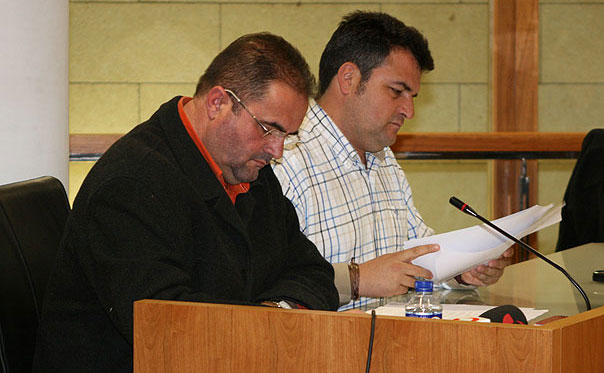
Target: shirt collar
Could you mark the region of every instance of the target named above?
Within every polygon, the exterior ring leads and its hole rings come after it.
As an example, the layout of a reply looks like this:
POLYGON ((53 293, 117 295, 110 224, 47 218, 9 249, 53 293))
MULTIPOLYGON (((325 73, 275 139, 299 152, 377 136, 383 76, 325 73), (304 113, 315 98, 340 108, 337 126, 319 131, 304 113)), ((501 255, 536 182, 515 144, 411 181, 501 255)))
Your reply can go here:
POLYGON ((234 185, 227 183, 224 179, 223 172, 216 163, 211 155, 206 148, 197 134, 194 130, 192 125, 184 110, 184 105, 188 103, 192 98, 190 97, 182 97, 178 103, 178 110, 180 118, 189 135, 219 181, 234 204, 238 194, 245 193, 249 190, 250 186, 249 183, 241 183, 234 185))

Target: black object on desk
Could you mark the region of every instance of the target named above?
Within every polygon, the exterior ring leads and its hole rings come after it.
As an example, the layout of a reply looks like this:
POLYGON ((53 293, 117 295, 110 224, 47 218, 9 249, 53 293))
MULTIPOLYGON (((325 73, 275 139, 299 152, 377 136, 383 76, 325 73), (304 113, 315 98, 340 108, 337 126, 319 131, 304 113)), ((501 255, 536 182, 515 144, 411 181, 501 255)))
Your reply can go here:
POLYGON ((592 277, 593 281, 604 282, 604 270, 596 270, 595 272, 594 270, 592 277))

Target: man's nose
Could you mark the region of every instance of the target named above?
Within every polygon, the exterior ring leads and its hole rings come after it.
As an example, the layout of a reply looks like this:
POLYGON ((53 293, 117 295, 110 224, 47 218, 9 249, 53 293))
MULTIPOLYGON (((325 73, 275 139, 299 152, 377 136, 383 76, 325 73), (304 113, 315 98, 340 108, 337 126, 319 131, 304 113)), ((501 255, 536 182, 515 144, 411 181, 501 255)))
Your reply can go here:
POLYGON ((265 144, 264 150, 269 154, 270 154, 273 159, 279 159, 282 157, 285 137, 284 138, 270 134, 265 137, 266 141, 266 146, 265 144))
POLYGON ((414 102, 412 97, 408 97, 410 98, 405 98, 400 104, 398 108, 398 113, 403 114, 406 119, 412 119, 414 116, 414 102))

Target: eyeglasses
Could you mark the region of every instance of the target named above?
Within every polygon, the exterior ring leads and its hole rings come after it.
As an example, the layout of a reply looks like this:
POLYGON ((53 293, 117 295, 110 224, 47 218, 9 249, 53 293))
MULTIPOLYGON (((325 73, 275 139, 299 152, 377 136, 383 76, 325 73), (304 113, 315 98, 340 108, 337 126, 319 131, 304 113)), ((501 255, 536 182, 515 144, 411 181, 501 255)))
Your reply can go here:
POLYGON ((274 129, 268 129, 266 125, 261 122, 247 107, 232 90, 228 89, 224 90, 235 99, 243 108, 256 122, 261 128, 263 132, 263 137, 270 135, 272 135, 281 140, 285 139, 288 135, 288 134, 278 129, 272 128, 274 129))

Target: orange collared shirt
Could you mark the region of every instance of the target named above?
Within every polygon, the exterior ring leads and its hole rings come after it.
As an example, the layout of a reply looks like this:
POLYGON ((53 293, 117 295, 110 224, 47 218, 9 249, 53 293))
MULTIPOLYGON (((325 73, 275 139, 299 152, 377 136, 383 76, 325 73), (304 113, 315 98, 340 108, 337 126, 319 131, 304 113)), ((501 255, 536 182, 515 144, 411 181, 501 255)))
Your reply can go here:
POLYGON ((234 205, 236 198, 239 194, 248 192, 250 187, 249 183, 230 184, 225 181, 223 176, 223 172, 215 162, 210 154, 205 147, 196 133, 184 110, 184 105, 188 103, 192 98, 190 97, 182 97, 178 103, 178 107, 179 115, 190 137, 193 141, 204 158, 208 163, 211 169, 223 187, 234 205))

